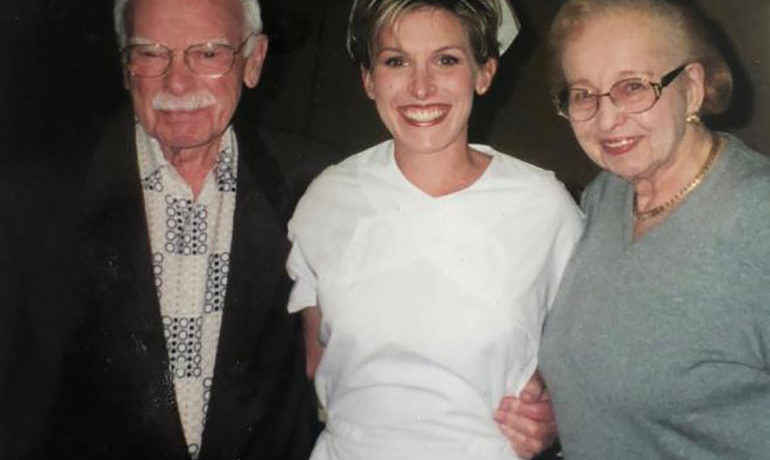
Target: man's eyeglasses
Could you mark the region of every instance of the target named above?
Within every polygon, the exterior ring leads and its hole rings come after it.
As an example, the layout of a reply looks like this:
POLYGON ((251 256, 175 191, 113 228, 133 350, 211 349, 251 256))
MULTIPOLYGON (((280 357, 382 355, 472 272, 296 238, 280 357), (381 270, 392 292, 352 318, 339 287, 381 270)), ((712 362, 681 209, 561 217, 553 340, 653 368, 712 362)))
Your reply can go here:
MULTIPOLYGON (((212 78, 217 78, 226 74, 232 69, 236 56, 254 34, 249 34, 239 46, 235 48, 227 44, 215 43, 207 43, 191 45, 183 51, 184 61, 189 70, 197 75, 212 78)), ((164 75, 169 69, 175 50, 159 44, 131 44, 121 50, 122 62, 131 75, 139 77, 158 77, 164 75)))
POLYGON ((614 105, 627 113, 640 113, 651 109, 661 97, 662 90, 675 80, 678 75, 685 69, 688 64, 683 64, 662 77, 659 83, 651 82, 644 78, 631 78, 621 80, 612 85, 608 93, 596 94, 587 89, 567 87, 554 97, 554 102, 558 114, 574 122, 587 121, 594 117, 598 110, 600 98, 608 96, 614 105))

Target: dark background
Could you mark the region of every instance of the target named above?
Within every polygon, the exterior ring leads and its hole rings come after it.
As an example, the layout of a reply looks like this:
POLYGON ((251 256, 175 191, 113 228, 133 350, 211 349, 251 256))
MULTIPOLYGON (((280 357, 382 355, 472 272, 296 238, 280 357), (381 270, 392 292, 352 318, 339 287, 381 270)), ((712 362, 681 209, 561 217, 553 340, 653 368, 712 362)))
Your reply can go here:
MULTIPOLYGON (((36 162, 88 153, 97 139, 97 125, 129 102, 122 87, 117 48, 113 39, 111 0, 0 0, 0 167, 16 157, 34 154, 36 162)), ((239 111, 255 124, 315 138, 334 148, 340 159, 387 137, 372 105, 360 88, 359 73, 346 54, 344 42, 345 28, 351 0, 262 0, 263 17, 272 43, 259 88, 245 93, 239 111)), ((493 89, 477 102, 471 122, 471 140, 490 144, 503 151, 552 170, 573 190, 585 185, 597 172, 576 145, 567 124, 553 113, 545 83, 545 59, 542 42, 547 27, 561 2, 556 0, 512 0, 524 27, 519 37, 502 59, 493 89)), ((698 0, 714 21, 721 44, 736 75, 736 95, 729 113, 712 122, 715 128, 730 130, 761 151, 770 152, 770 128, 767 107, 770 102, 770 26, 770 0, 698 0)), ((33 427, 24 435, 34 440, 33 427)))
MULTIPOLYGON (((1 0, 0 11, 0 159, 35 151, 51 155, 68 155, 87 150, 95 135, 94 122, 104 119, 127 102, 121 82, 118 54, 113 38, 110 0, 1 0)), ((245 94, 240 110, 256 124, 313 137, 334 147, 341 158, 387 137, 374 109, 360 88, 358 71, 345 53, 344 34, 351 0, 262 0, 264 21, 272 42, 260 87, 245 94)), ((477 101, 471 123, 471 140, 493 144, 498 149, 555 171, 569 186, 582 186, 597 172, 577 147, 566 123, 553 114, 545 84, 542 42, 547 26, 561 3, 556 0, 512 0, 523 25, 522 33, 502 60, 492 91, 477 101)), ((716 128, 731 130, 760 151, 770 152, 767 105, 770 101, 770 50, 770 3, 766 0, 699 0, 704 9, 714 19, 736 76, 736 96, 730 113, 711 124, 716 128)))

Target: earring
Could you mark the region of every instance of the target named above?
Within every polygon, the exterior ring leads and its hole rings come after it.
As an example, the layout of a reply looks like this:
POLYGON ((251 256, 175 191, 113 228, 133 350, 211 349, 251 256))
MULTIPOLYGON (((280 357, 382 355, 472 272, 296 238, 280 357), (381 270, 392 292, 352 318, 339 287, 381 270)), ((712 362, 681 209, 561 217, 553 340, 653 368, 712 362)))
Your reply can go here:
POLYGON ((687 116, 685 120, 685 121, 690 124, 699 124, 701 123, 701 119, 698 113, 693 113, 688 115, 687 116))

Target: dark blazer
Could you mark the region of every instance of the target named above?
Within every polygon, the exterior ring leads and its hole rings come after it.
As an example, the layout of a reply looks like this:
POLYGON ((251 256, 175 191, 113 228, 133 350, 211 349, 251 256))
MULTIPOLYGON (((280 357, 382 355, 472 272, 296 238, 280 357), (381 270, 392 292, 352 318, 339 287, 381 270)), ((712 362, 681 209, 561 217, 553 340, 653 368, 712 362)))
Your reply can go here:
MULTIPOLYGON (((83 169, 83 187, 77 195, 78 217, 73 223, 73 250, 68 253, 76 261, 68 278, 67 316, 72 325, 63 343, 64 349, 47 437, 27 457, 99 459, 188 459, 171 378, 152 268, 151 254, 135 150, 132 116, 124 114, 107 128, 98 148, 83 169)), ((305 377, 301 326, 297 318, 286 313, 286 300, 290 284, 283 268, 288 248, 284 225, 296 198, 295 192, 325 164, 328 154, 321 146, 278 133, 236 126, 239 148, 238 185, 227 290, 210 400, 199 459, 306 459, 317 434, 311 386, 305 377), (293 153, 272 156, 270 148, 293 153), (286 175, 297 184, 285 183, 286 175)))

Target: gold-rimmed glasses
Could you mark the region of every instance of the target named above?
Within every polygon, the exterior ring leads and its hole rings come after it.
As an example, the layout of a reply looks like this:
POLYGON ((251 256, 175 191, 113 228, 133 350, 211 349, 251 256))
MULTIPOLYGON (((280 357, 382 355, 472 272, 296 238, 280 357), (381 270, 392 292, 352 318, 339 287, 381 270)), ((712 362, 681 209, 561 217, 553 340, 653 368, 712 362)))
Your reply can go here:
POLYGON ((686 68, 688 64, 683 64, 664 75, 659 82, 652 82, 642 77, 637 77, 620 80, 613 84, 607 93, 597 94, 588 89, 577 87, 568 87, 564 89, 555 96, 553 101, 556 107, 558 114, 574 122, 588 121, 594 117, 598 110, 600 98, 607 96, 615 106, 628 113, 641 113, 651 109, 661 97, 662 90, 674 81, 679 74, 686 68))

